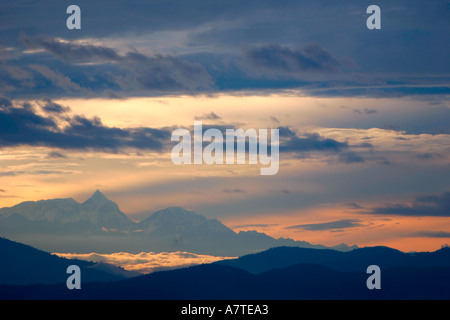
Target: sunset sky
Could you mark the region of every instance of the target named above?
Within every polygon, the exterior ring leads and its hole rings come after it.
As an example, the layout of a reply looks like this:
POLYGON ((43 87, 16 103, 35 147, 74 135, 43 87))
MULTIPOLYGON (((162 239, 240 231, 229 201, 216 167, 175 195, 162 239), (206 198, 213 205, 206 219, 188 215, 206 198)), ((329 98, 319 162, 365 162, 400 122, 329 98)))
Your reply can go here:
POLYGON ((81 9, 81 30, 68 30, 66 9, 72 2, 19 0, 0 3, 0 207, 12 206, 24 201, 58 198, 73 198, 82 203, 98 188, 132 219, 139 220, 164 207, 181 206, 210 218, 216 218, 234 230, 258 230, 274 237, 287 237, 330 246, 342 243, 362 246, 385 245, 407 251, 435 250, 450 242, 450 45, 450 9, 448 1, 376 1, 382 12, 381 30, 367 30, 366 23, 368 2, 357 0, 335 1, 209 1, 203 0, 175 1, 74 1, 81 9), (280 129, 280 169, 275 176, 260 176, 260 165, 174 165, 171 160, 171 132, 177 128, 192 129, 194 122, 200 120, 207 126, 224 130, 228 128, 280 129))

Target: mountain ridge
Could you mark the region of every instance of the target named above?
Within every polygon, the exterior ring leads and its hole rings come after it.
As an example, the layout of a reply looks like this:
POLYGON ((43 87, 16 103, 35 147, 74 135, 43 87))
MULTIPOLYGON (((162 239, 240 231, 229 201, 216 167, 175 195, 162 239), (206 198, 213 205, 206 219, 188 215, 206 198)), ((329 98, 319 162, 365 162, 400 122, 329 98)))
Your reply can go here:
POLYGON ((382 271, 382 290, 368 290, 366 286, 367 275, 365 271, 355 272, 347 272, 337 271, 325 266, 304 263, 271 270, 255 275, 241 269, 224 265, 212 264, 201 265, 168 271, 161 271, 128 279, 111 282, 85 283, 82 290, 67 290, 64 284, 50 285, 8 286, 0 285, 0 299, 47 299, 116 300, 278 300, 297 300, 301 299, 312 300, 398 300, 413 299, 446 300, 450 299, 450 267, 397 267, 382 271))
POLYGON ((127 274, 134 275, 124 270, 120 274, 117 267, 112 266, 96 265, 95 263, 81 260, 61 258, 57 256, 25 244, 13 241, 0 237, 0 254, 2 261, 0 264, 0 284, 17 284, 21 285, 38 284, 42 284, 65 283, 68 276, 66 270, 69 265, 78 265, 83 273, 83 281, 87 282, 94 281, 110 281, 124 279, 127 274))
POLYGON ((86 221, 100 227, 109 228, 125 227, 130 226, 132 221, 120 210, 117 204, 106 198, 98 189, 92 196, 82 203, 78 202, 72 198, 51 199, 35 201, 28 201, 20 203, 12 207, 0 208, 0 215, 8 217, 14 214, 19 214, 33 221, 40 220, 46 220, 50 222, 57 222, 63 224, 84 221, 86 221))
MULTIPOLYGON (((0 209, 0 234, 14 240, 30 244, 47 251, 56 252, 87 253, 91 252, 110 253, 120 250, 135 253, 152 251, 161 252, 185 251, 202 254, 225 256, 238 256, 279 246, 298 246, 325 249, 326 246, 283 238, 276 239, 266 234, 251 230, 236 232, 216 219, 210 219, 181 207, 168 207, 157 211, 139 222, 135 222, 122 212, 117 204, 106 197, 99 189, 85 201, 80 203, 71 198, 22 202, 12 207, 0 209)), ((357 246, 340 245, 335 248, 343 251, 352 250, 357 246)))
POLYGON ((325 266, 340 272, 351 272, 364 271, 367 266, 374 264, 384 270, 396 267, 450 267, 450 248, 442 248, 433 252, 425 252, 407 253, 399 250, 384 246, 377 246, 373 247, 364 247, 345 252, 329 249, 325 249, 319 250, 310 248, 292 247, 280 247, 272 248, 256 253, 242 256, 235 259, 223 260, 213 263, 239 268, 254 274, 266 272, 270 270, 284 268, 296 264, 315 264, 325 266))

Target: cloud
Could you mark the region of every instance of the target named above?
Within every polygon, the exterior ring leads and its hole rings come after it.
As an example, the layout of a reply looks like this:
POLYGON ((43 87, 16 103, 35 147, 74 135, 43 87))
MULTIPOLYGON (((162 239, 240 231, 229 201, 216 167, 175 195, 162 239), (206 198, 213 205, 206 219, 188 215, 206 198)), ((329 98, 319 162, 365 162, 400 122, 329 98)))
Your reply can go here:
POLYGON ((347 207, 348 206, 354 209, 363 209, 365 208, 357 203, 353 203, 355 202, 351 203, 347 203, 347 207))
POLYGON ((269 119, 273 122, 277 124, 281 124, 280 123, 279 119, 274 116, 270 116, 269 119))
POLYGON ((202 116, 195 116, 195 120, 218 120, 222 119, 222 118, 213 112, 211 112, 207 114, 203 114, 202 116))
MULTIPOLYGON (((125 4, 115 0, 82 3, 83 12, 91 13, 84 18, 82 34, 65 29, 64 5, 29 5, 25 0, 1 3, 0 20, 9 22, 3 25, 0 54, 6 65, 0 65, 0 92, 13 91, 17 96, 29 94, 34 98, 48 96, 52 88, 37 86, 40 82, 27 65, 45 66, 57 74, 70 78, 73 83, 95 95, 104 96, 113 91, 117 96, 131 96, 155 91, 159 94, 174 90, 224 91, 231 90, 274 90, 300 88, 312 96, 353 96, 448 95, 448 48, 440 44, 447 38, 446 0, 438 0, 426 4, 417 0, 384 8, 389 15, 396 14, 396 18, 386 21, 391 32, 383 37, 368 39, 365 24, 365 11, 356 0, 348 0, 345 4, 330 0, 317 2, 297 1, 256 0, 215 2, 200 0, 167 2, 158 0, 143 4, 137 0, 131 0, 125 4), (142 52, 150 51, 161 54, 150 55, 142 60, 142 52), (183 69, 194 71, 191 77, 185 77, 183 69), (383 47, 388 41, 391 49, 388 53, 383 47), (177 54, 171 62, 169 52, 177 54), (54 61, 64 62, 63 68, 54 61), (23 54, 23 45, 29 50, 23 54), (47 59, 50 54, 57 59, 47 59), (133 23, 129 23, 129 17, 133 17, 133 23), (420 26, 412 21, 421 21, 420 26)), ((68 91, 66 95, 76 96, 77 92, 68 91)), ((359 110, 364 114, 373 114, 369 110, 359 110)), ((40 70, 48 76, 48 70, 40 70)))
MULTIPOLYGON (((147 127, 131 128, 106 127, 99 117, 88 118, 82 115, 69 115, 70 107, 62 106, 47 98, 33 103, 15 103, 5 98, 0 103, 0 147, 26 145, 52 147, 62 149, 75 149, 82 150, 89 149, 108 152, 121 152, 129 148, 165 152, 172 145, 170 137, 172 132, 171 128, 151 128, 147 127), (44 110, 44 114, 38 112, 44 110)), ((298 136, 296 132, 287 127, 279 127, 280 133, 280 152, 299 154, 310 152, 324 152, 339 153, 343 152, 341 161, 349 163, 360 162, 358 155, 349 150, 348 142, 342 142, 332 139, 323 137, 316 133, 298 136)), ((213 127, 221 130, 225 136, 226 129, 234 128, 234 126, 221 125, 213 127)), ((212 126, 204 124, 202 130, 206 130, 212 126)), ((245 150, 249 150, 248 145, 245 150)))
POLYGON ((340 153, 338 158, 339 162, 350 164, 355 163, 364 163, 365 161, 364 157, 352 151, 348 151, 346 152, 340 153))
MULTIPOLYGON (((80 44, 73 41, 51 37, 46 35, 30 36, 22 32, 19 37, 28 49, 41 50, 45 53, 34 54, 34 63, 27 65, 28 68, 50 82, 51 86, 45 88, 46 92, 55 94, 55 87, 59 89, 56 93, 62 96, 78 96, 82 95, 97 96, 110 95, 113 91, 116 96, 148 95, 152 93, 168 91, 173 92, 194 92, 198 90, 208 90, 213 86, 214 81, 201 63, 187 61, 176 55, 164 55, 160 54, 146 55, 135 50, 120 54, 114 49, 100 45, 80 44), (48 60, 48 54, 56 58, 48 60)), ((8 88, 9 92, 15 92, 20 96, 26 93, 16 92, 24 88, 22 83, 12 82, 5 78, 12 88, 8 88)), ((35 90, 39 77, 33 79, 32 84, 27 87, 25 91, 35 95, 39 93, 35 90)), ((39 85, 41 91, 44 89, 39 85)))
POLYGON ((47 158, 56 159, 63 159, 68 158, 65 155, 56 151, 54 151, 50 152, 47 156, 47 158))
POLYGON ((392 215, 409 216, 429 216, 446 217, 450 217, 450 190, 441 194, 435 195, 431 195, 415 196, 412 204, 393 204, 382 207, 377 207, 368 212, 374 214, 392 215))
POLYGON ((368 115, 377 113, 378 111, 374 109, 371 109, 365 108, 361 110, 359 109, 355 109, 351 110, 355 113, 362 114, 368 114, 368 115))
POLYGON ((420 231, 413 233, 409 234, 409 236, 414 237, 436 238, 450 238, 450 232, 446 231, 420 231))
POLYGON ((362 226, 364 225, 360 223, 360 220, 354 219, 342 219, 344 220, 332 221, 333 222, 319 223, 309 224, 297 225, 285 227, 285 229, 301 229, 311 231, 337 230, 341 229, 352 228, 362 226))
POLYGON ((12 102, 8 99, 0 96, 0 109, 4 109, 10 107, 12 107, 12 102))
MULTIPOLYGON (((336 155, 337 157, 329 160, 330 163, 338 162, 348 164, 365 163, 367 160, 358 149, 365 148, 371 148, 374 146, 368 142, 353 145, 349 145, 348 141, 341 141, 334 139, 325 137, 317 133, 305 133, 301 135, 298 134, 290 128, 281 126, 279 128, 280 142, 280 152, 293 153, 300 157, 305 158, 311 153, 321 152, 331 155, 336 155)), ((386 159, 376 159, 372 159, 385 164, 390 164, 386 159)))
MULTIPOLYGON (((275 128, 279 130, 279 152, 289 154, 294 157, 301 158, 307 158, 318 153, 325 153, 326 155, 337 156, 337 161, 341 163, 353 164, 354 163, 363 163, 367 160, 353 149, 373 147, 370 143, 366 143, 355 145, 349 145, 347 141, 339 141, 331 138, 327 138, 317 133, 307 133, 299 134, 291 128, 286 126, 280 126, 275 128)), ((222 124, 218 125, 202 124, 202 133, 211 128, 221 131, 223 138, 223 150, 226 150, 226 130, 229 129, 237 130, 239 128, 234 124, 222 124)), ((267 145, 262 145, 258 144, 257 149, 262 148, 266 148, 270 151, 271 141, 269 137, 267 145)), ((245 139, 245 151, 249 152, 249 140, 245 139)), ((204 141, 202 146, 206 146, 208 142, 204 141)), ((235 150, 237 147, 237 142, 235 141, 235 150)), ((330 164, 336 160, 329 160, 330 164)), ((288 193, 288 190, 284 190, 283 193, 288 193)), ((191 127, 191 132, 193 131, 193 127, 191 127)), ((193 139, 193 134, 190 138, 193 139)))
POLYGON ((259 71, 264 71, 276 74, 301 74, 313 72, 318 73, 333 73, 339 70, 340 63, 319 45, 315 43, 310 43, 299 49, 293 49, 276 44, 269 44, 251 47, 244 50, 244 55, 250 64, 259 71))
POLYGON ((34 70, 40 74, 54 85, 58 87, 67 91, 80 91, 81 87, 77 84, 72 81, 69 77, 64 75, 57 71, 52 70, 46 66, 42 65, 30 65, 29 67, 34 70))
POLYGON ((0 198, 8 199, 21 198, 21 197, 14 195, 0 195, 0 198))
POLYGON ((426 152, 424 153, 420 153, 416 154, 416 158, 423 160, 429 160, 437 158, 441 158, 442 156, 441 154, 435 153, 430 153, 426 152))
POLYGON ((245 191, 241 189, 237 188, 231 189, 227 188, 222 190, 224 191, 222 192, 227 193, 244 193, 245 191))
POLYGON ((44 112, 49 113, 55 114, 59 114, 63 113, 68 112, 71 110, 69 107, 63 106, 47 98, 42 101, 41 107, 44 112))
POLYGON ((331 151, 338 152, 349 148, 348 142, 340 142, 336 140, 330 138, 326 138, 316 133, 308 133, 303 136, 299 136, 294 132, 290 129, 285 127, 279 127, 280 139, 280 151, 285 152, 297 152, 320 151, 331 151))
MULTIPOLYGON (((28 104, 16 105, 9 103, 4 103, 0 110, 0 147, 25 145, 53 147, 63 149, 92 149, 101 151, 116 152, 129 148, 134 148, 161 152, 167 147, 166 142, 170 140, 171 131, 167 129, 160 129, 144 127, 136 128, 125 128, 110 127, 103 125, 100 118, 96 117, 89 119, 81 115, 65 116, 62 124, 56 122, 55 118, 50 115, 40 115, 36 113, 33 106, 28 104)), ((62 112, 52 101, 47 100, 39 105, 62 112)))
POLYGON ((243 224, 245 225, 240 225, 234 226, 232 227, 236 229, 247 228, 266 228, 280 225, 278 224, 243 224))
POLYGON ((0 172, 0 177, 7 177, 23 175, 69 175, 74 173, 73 171, 65 170, 30 170, 26 171, 20 170, 11 170, 9 171, 4 171, 0 172))
POLYGON ((137 271, 143 273, 148 273, 161 270, 166 270, 213 262, 225 259, 230 259, 234 257, 223 257, 197 254, 186 252, 163 252, 159 253, 147 252, 143 252, 135 254, 124 252, 120 252, 116 253, 108 254, 95 253, 83 254, 61 253, 55 253, 56 255, 71 259, 77 259, 96 262, 102 262, 112 264, 123 268, 130 271, 137 271))
POLYGON ((106 47, 93 45, 81 45, 59 40, 46 35, 41 35, 34 37, 29 36, 22 32, 21 31, 19 37, 24 44, 30 49, 42 49, 60 59, 67 62, 72 63, 95 62, 110 62, 119 61, 123 59, 115 50, 106 47))

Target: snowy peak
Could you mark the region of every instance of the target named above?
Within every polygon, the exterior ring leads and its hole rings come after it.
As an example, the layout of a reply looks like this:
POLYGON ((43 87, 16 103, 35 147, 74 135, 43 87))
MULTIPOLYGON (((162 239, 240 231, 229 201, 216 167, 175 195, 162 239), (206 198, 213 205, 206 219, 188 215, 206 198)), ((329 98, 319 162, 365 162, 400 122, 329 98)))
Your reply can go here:
POLYGON ((193 223, 197 222, 202 222, 206 220, 206 218, 197 214, 192 211, 187 210, 181 207, 170 207, 157 211, 149 218, 153 221, 182 223, 183 222, 188 222, 193 223))
POLYGON ((45 220, 55 222, 67 223, 77 219, 78 209, 79 203, 71 198, 66 199, 57 199, 34 201, 26 201, 9 208, 0 208, 0 215, 6 217, 14 215, 18 215, 23 216, 33 221, 36 220, 45 220))
POLYGON ((100 190, 97 189, 93 195, 82 204, 95 204, 104 203, 108 203, 112 202, 101 193, 100 190))
POLYGON ((158 231, 162 233, 179 232, 216 232, 235 233, 216 219, 209 219, 192 211, 179 207, 169 207, 164 209, 163 209, 156 212, 152 215, 139 223, 139 227, 145 229, 150 232, 158 231))
POLYGON ((121 212, 117 204, 106 198, 98 189, 91 197, 81 204, 72 199, 61 199, 43 200, 35 202, 30 201, 21 203, 13 207, 0 209, 0 214, 4 217, 15 215, 19 215, 25 217, 30 220, 35 221, 41 220, 46 221, 65 224, 70 223, 87 222, 101 228, 119 231, 127 231, 133 227, 133 223, 125 214, 121 212))
POLYGON ((81 205, 81 215, 83 219, 95 225, 103 227, 107 229, 121 230, 124 231, 128 230, 133 224, 124 213, 121 212, 117 204, 107 198, 97 189, 94 194, 81 205))

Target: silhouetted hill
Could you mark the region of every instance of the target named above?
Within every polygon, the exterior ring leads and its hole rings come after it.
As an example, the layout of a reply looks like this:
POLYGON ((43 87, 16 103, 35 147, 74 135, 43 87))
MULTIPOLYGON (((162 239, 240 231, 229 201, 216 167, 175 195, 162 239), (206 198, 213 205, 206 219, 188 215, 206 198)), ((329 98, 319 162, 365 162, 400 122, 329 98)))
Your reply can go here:
POLYGON ((62 285, 0 286, 0 299, 131 299, 182 300, 188 299, 201 300, 236 300, 323 299, 439 299, 450 299, 450 267, 408 267, 394 268, 382 271, 381 280, 381 290, 370 290, 365 286, 368 275, 363 272, 341 272, 323 266, 312 264, 298 264, 279 269, 275 269, 255 275, 234 267, 216 264, 209 264, 182 269, 158 272, 121 281, 106 283, 89 283, 84 285, 81 290, 68 290, 62 285))
POLYGON ((63 259, 21 244, 0 238, 1 257, 7 257, 1 265, 1 276, 13 282, 20 283, 46 282, 48 283, 61 282, 56 284, 37 284, 24 286, 10 285, 0 285, 0 299, 102 299, 203 300, 207 299, 232 300, 321 299, 450 299, 450 248, 443 248, 434 252, 405 253, 386 247, 368 247, 346 252, 331 250, 290 247, 281 247, 231 260, 168 271, 162 271, 123 280, 108 282, 89 282, 89 280, 106 280, 105 275, 99 276, 88 262, 63 259), (70 264, 78 264, 82 269, 82 290, 68 290, 65 285, 66 278, 65 269, 70 264), (381 290, 369 290, 366 285, 368 275, 365 270, 371 263, 381 267, 381 290))
POLYGON ((360 272, 364 272, 369 265, 377 265, 383 270, 396 267, 410 266, 421 267, 450 267, 450 248, 443 248, 434 252, 405 253, 398 250, 387 247, 378 246, 361 248, 346 252, 326 249, 319 250, 307 248, 291 247, 279 247, 270 249, 259 253, 246 255, 235 259, 218 261, 216 264, 226 265, 243 269, 252 273, 261 273, 276 268, 283 268, 292 265, 301 263, 321 265, 335 270, 348 272, 353 271, 360 272))
POLYGON ((276 268, 283 268, 292 265, 302 263, 311 263, 325 265, 329 265, 331 261, 335 261, 341 257, 343 253, 335 250, 322 249, 320 250, 308 248, 284 247, 276 247, 258 253, 245 255, 236 259, 218 261, 217 264, 226 265, 242 269, 255 274, 270 270, 276 268))
POLYGON ((67 277, 69 276, 66 272, 68 266, 74 264, 79 266, 82 271, 82 282, 99 281, 110 281, 124 279, 124 275, 112 274, 113 271, 107 272, 100 270, 94 263, 85 261, 67 259, 59 257, 43 251, 38 250, 30 246, 19 243, 2 238, 0 238, 0 284, 18 284, 22 285, 39 283, 43 284, 56 283, 66 283, 67 277))

